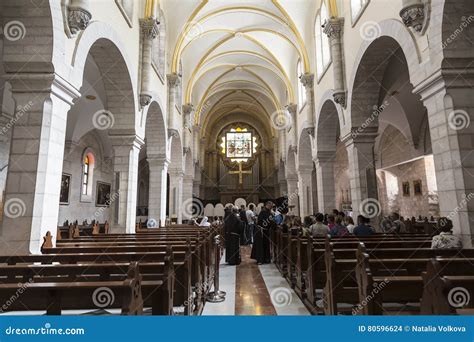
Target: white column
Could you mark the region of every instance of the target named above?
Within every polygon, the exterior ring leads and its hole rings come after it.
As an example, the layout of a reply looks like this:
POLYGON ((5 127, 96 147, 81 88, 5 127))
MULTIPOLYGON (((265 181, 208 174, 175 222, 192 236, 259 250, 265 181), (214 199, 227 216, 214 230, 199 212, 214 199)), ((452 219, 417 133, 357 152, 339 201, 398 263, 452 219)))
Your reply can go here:
POLYGON ((348 153, 352 206, 354 217, 360 214, 374 218, 380 214, 381 210, 380 205, 378 201, 378 197, 374 157, 374 153, 375 135, 368 135, 364 136, 360 135, 355 138, 351 137, 347 139, 343 139, 346 145, 348 153))
POLYGON ((299 203, 298 194, 298 179, 295 174, 295 176, 291 176, 287 178, 288 203, 289 207, 293 207, 293 209, 291 209, 289 213, 295 215, 299 215, 299 203))
POLYGON ((474 229, 474 178, 474 155, 472 150, 474 130, 474 102, 472 86, 467 77, 459 77, 466 69, 453 70, 449 73, 439 73, 439 78, 431 81, 426 88, 416 91, 422 95, 422 99, 427 109, 432 143, 441 216, 445 216, 453 221, 454 233, 462 236, 465 247, 471 246, 474 229))
POLYGON ((182 217, 183 187, 183 182, 184 172, 175 170, 169 170, 170 180, 170 193, 169 208, 169 212, 170 218, 177 218, 177 223, 180 224, 182 223, 182 217))
POLYGON ((166 220, 167 189, 167 179, 168 167, 170 162, 167 158, 149 157, 147 160, 149 164, 149 168, 150 172, 149 177, 149 202, 148 217, 157 220, 160 224, 160 226, 165 226, 166 220))
POLYGON ((184 220, 188 220, 192 218, 193 202, 192 204, 193 196, 193 177, 191 176, 186 176, 184 177, 183 178, 182 185, 183 193, 182 201, 183 203, 182 208, 183 214, 182 212, 182 217, 184 220))
POLYGON ((313 203, 312 202, 312 169, 303 169, 298 171, 298 179, 299 201, 300 215, 303 219, 306 215, 307 216, 312 214, 313 203))
POLYGON ((72 104, 73 99, 80 96, 79 92, 61 79, 50 75, 36 75, 32 80, 26 79, 18 79, 22 76, 15 75, 9 80, 12 86, 12 92, 17 106, 13 119, 14 127, 6 128, 12 130, 11 147, 5 193, 4 212, 0 243, 0 254, 16 254, 39 253, 44 237, 49 230, 55 239, 59 208, 59 198, 64 152, 67 114, 72 104))
POLYGON ((316 173, 318 189, 317 188, 318 198, 318 208, 319 212, 324 213, 331 213, 334 208, 335 210, 335 196, 336 198, 335 189, 334 164, 335 160, 335 150, 330 152, 318 152, 315 161, 316 173))
POLYGON ((138 178, 138 168, 140 147, 145 143, 139 137, 133 136, 110 136, 114 152, 113 164, 114 174, 114 179, 112 187, 113 194, 118 195, 118 200, 112 203, 112 208, 113 218, 111 227, 113 233, 135 233, 138 178))

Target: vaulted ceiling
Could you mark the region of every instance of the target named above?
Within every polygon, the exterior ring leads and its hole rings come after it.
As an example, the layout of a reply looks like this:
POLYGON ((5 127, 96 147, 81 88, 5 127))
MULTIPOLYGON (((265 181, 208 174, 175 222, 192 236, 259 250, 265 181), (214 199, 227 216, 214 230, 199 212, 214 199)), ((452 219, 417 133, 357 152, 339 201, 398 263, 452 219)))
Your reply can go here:
POLYGON ((235 115, 244 112, 260 117, 268 117, 268 125, 271 114, 288 104, 297 102, 297 83, 296 66, 298 59, 302 61, 305 72, 312 72, 308 52, 303 39, 307 25, 308 12, 313 12, 316 1, 306 0, 235 0, 165 0, 169 45, 174 48, 169 57, 172 72, 180 72, 180 63, 182 64, 183 86, 183 102, 193 104, 196 111, 194 121, 204 127, 211 127, 217 118, 222 119, 224 115, 235 115), (189 13, 189 16, 183 18, 183 13, 189 13))

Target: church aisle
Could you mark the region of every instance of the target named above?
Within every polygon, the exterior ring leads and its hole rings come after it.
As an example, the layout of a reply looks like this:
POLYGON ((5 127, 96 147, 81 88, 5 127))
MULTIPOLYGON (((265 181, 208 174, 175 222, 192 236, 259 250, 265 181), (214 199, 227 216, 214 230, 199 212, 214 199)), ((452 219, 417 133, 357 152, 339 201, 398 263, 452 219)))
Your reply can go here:
POLYGON ((272 303, 271 298, 264 280, 258 266, 254 260, 250 259, 251 247, 242 247, 241 250, 242 260, 241 264, 237 266, 236 275, 236 303, 235 314, 238 316, 245 315, 256 316, 265 315, 269 316, 278 315, 272 303))

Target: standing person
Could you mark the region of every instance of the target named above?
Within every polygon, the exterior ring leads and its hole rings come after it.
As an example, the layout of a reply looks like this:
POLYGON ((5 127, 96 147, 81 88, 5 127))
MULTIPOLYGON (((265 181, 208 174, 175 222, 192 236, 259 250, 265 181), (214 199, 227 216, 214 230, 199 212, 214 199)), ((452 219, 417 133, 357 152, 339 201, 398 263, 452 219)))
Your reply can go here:
POLYGON ((224 217, 223 221, 224 225, 224 235, 226 255, 226 262, 229 262, 229 254, 226 250, 230 250, 230 243, 231 239, 230 232, 230 225, 227 223, 229 219, 232 214, 232 206, 226 206, 224 210, 224 217))
POLYGON ((269 200, 262 209, 258 217, 255 236, 251 256, 252 259, 256 260, 259 265, 271 262, 270 249, 270 238, 271 230, 275 227, 274 218, 272 213, 273 203, 269 200))
POLYGON ((240 250, 240 240, 242 225, 239 215, 239 211, 236 206, 227 217, 224 224, 226 235, 226 262, 230 265, 239 265, 241 261, 240 250))
POLYGON ((239 215, 240 219, 242 223, 241 238, 241 244, 244 245, 244 246, 249 244, 250 242, 250 237, 247 230, 248 229, 247 224, 246 210, 244 205, 241 205, 239 215))
POLYGON ((253 244, 254 240, 254 236, 255 226, 256 216, 255 209, 253 204, 250 204, 248 209, 246 212, 246 216, 247 220, 248 230, 250 238, 250 244, 253 244))

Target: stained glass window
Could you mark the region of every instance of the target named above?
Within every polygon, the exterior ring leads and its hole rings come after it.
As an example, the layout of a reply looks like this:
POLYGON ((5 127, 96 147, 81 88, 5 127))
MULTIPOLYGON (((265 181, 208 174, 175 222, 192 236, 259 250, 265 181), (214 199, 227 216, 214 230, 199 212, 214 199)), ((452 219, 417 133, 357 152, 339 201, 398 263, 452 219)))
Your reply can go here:
POLYGON ((87 195, 88 194, 89 176, 89 166, 90 168, 89 161, 89 157, 87 154, 84 159, 83 168, 83 172, 82 189, 82 193, 83 195, 87 195))
POLYGON ((248 132, 230 132, 226 134, 226 158, 252 158, 252 133, 248 132))
POLYGON ((227 131, 222 139, 222 152, 225 156, 233 161, 241 162, 242 161, 246 161, 253 156, 256 151, 257 146, 256 137, 250 132, 247 129, 238 128, 227 131))

